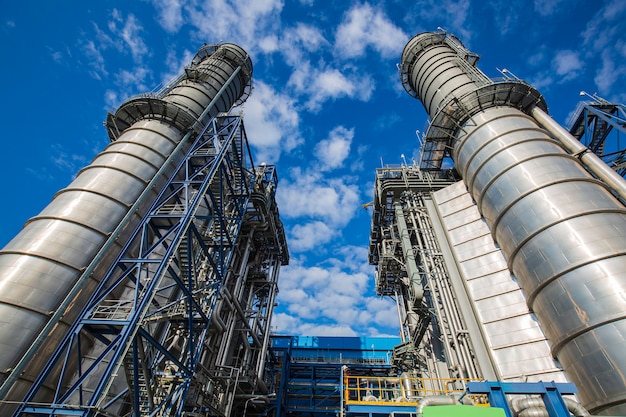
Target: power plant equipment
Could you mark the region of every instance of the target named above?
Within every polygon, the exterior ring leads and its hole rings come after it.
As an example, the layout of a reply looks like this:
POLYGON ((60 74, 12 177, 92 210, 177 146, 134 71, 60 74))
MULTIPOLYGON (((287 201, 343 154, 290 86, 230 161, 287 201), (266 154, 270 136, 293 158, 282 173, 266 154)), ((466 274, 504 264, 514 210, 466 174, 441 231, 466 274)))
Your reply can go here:
POLYGON ((549 116, 545 100, 536 89, 514 76, 492 81, 476 67, 478 56, 465 48, 459 39, 443 31, 415 35, 404 48, 400 70, 402 84, 408 93, 422 102, 431 120, 422 151, 421 165, 378 170, 369 260, 377 266, 377 286, 382 294, 393 295, 402 307, 405 342, 394 351, 400 365, 413 361, 417 365, 413 371, 515 381, 568 380, 577 386, 581 403, 594 414, 626 415, 626 256, 626 186, 623 178, 549 116), (446 159, 451 158, 462 181, 446 187, 446 159))
POLYGON ((626 106, 619 103, 613 103, 595 94, 591 95, 581 90, 580 95, 592 100, 581 101, 568 121, 567 126, 570 133, 604 161, 608 165, 620 175, 626 178, 626 145, 620 140, 620 135, 626 135, 626 106))
POLYGON ((203 45, 183 72, 158 92, 132 97, 107 117, 105 124, 111 143, 0 251, 0 414, 22 416, 229 416, 340 415, 445 416, 455 414, 488 417, 533 415, 557 417, 588 414, 626 415, 626 184, 623 177, 624 149, 608 150, 605 145, 610 131, 624 131, 623 107, 595 97, 579 108, 568 131, 550 118, 544 98, 536 89, 503 69, 504 79, 491 80, 476 67, 478 55, 467 50, 459 39, 443 31, 415 35, 403 49, 400 76, 405 90, 422 102, 430 118, 418 163, 376 169, 373 209, 368 261, 376 267, 376 292, 396 300, 401 327, 399 338, 333 338, 275 336, 270 329, 280 267, 290 262, 287 242, 275 198, 278 177, 274 166, 253 163, 242 118, 232 110, 251 92, 252 63, 245 50, 234 44, 203 45), (576 394, 584 407, 568 396, 576 394))
POLYGON ((252 392, 265 390, 264 369, 279 268, 288 262, 288 248, 275 201, 277 178, 274 166, 253 164, 241 116, 230 114, 231 108, 246 99, 251 87, 252 63, 244 50, 233 44, 203 45, 183 73, 159 92, 130 98, 105 122, 112 143, 35 217, 0 253, 1 313, 5 318, 0 335, 3 351, 2 414, 26 415, 178 415, 194 413, 228 415, 235 404, 252 392))

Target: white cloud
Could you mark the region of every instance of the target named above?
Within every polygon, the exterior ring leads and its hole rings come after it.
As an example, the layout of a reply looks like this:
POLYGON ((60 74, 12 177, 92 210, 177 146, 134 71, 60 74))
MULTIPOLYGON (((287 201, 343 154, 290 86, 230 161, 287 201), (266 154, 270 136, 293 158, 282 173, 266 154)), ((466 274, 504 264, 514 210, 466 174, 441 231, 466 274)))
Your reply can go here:
POLYGON ((564 0, 534 0, 534 10, 542 16, 548 16, 552 15, 557 12, 562 3, 567 6, 567 2, 564 0))
POLYGON ((314 52, 318 50, 321 46, 329 44, 317 27, 298 22, 293 30, 296 38, 301 45, 309 52, 314 52))
POLYGON ((381 328, 398 328, 394 304, 391 300, 369 295, 373 279, 373 268, 367 265, 362 251, 356 251, 360 256, 356 257, 349 254, 344 257, 331 258, 323 265, 307 266, 297 259, 290 265, 282 268, 279 282, 280 290, 278 297, 279 307, 287 311, 278 312, 274 317, 273 324, 279 332, 290 334, 327 335, 378 335, 381 328))
POLYGON ((347 12, 337 30, 335 44, 339 57, 350 58, 363 56, 367 47, 371 47, 383 57, 387 58, 399 56, 403 46, 408 41, 408 36, 399 28, 392 23, 382 10, 374 8, 368 4, 354 6, 347 12))
POLYGON ((272 34, 264 37, 259 40, 258 45, 260 49, 263 53, 270 54, 279 50, 279 42, 277 36, 272 34))
POLYGON ((280 15, 283 5, 283 0, 245 0, 234 2, 223 0, 207 0, 201 2, 196 0, 185 9, 189 18, 189 23, 197 29, 196 37, 201 40, 210 39, 232 41, 236 42, 246 49, 248 53, 252 54, 257 46, 257 41, 268 33, 277 31, 280 25, 280 15))
POLYGON ((315 153, 322 165, 322 170, 329 170, 341 167, 349 154, 352 141, 354 137, 354 129, 347 129, 342 126, 338 126, 331 131, 328 138, 321 141, 316 145, 315 153))
POLYGON ((415 26, 432 30, 438 26, 442 27, 449 32, 454 34, 460 38, 467 46, 472 37, 472 32, 467 29, 471 26, 468 22, 471 10, 470 7, 470 0, 418 0, 412 9, 407 11, 407 21, 411 21, 415 26))
POLYGON ((92 77, 99 80, 109 75, 105 67, 105 61, 100 51, 100 48, 96 47, 95 42, 91 40, 87 40, 81 43, 81 48, 83 53, 88 59, 89 72, 92 77))
POLYGON ((117 92, 109 89, 105 91, 104 101, 106 106, 109 111, 113 111, 120 105, 122 100, 117 92))
POLYGON ((166 61, 167 72, 163 73, 161 76, 161 82, 164 84, 168 82, 182 72, 185 66, 189 64, 192 60, 195 54, 196 53, 186 49, 181 53, 180 58, 177 54, 175 50, 169 50, 167 54, 166 61))
POLYGON ((321 221, 315 221, 304 224, 296 224, 291 230, 289 234, 290 238, 288 243, 290 252, 294 253, 309 250, 326 243, 330 241, 337 233, 336 229, 331 229, 327 224, 321 221))
POLYGON ((602 52, 602 64, 598 70, 594 78, 594 81, 598 89, 601 94, 608 94, 611 92, 612 86, 616 83, 620 76, 626 76, 626 65, 616 66, 610 51, 606 50, 602 52))
POLYGON ((581 35, 583 39, 582 49, 586 60, 601 60, 601 64, 596 70, 594 81, 600 93, 610 100, 623 101, 626 96, 621 86, 626 85, 626 41, 623 35, 626 30, 626 1, 620 0, 615 0, 608 2, 604 2, 603 5, 589 21, 581 35))
POLYGON ((557 52, 554 57, 552 63, 554 69, 557 75, 562 77, 562 80, 566 80, 574 78, 579 74, 583 66, 578 54, 579 53, 569 50, 563 50, 557 52))
POLYGON ((254 159, 257 163, 264 162, 275 164, 279 160, 281 152, 289 152, 302 143, 299 130, 300 119, 295 107, 295 102, 292 98, 275 90, 269 85, 259 81, 255 83, 254 91, 242 106, 245 116, 245 124, 249 142, 256 152, 254 159))
POLYGON ((89 156, 76 153, 67 152, 60 144, 53 144, 51 147, 51 160, 55 167, 61 171, 71 175, 73 177, 78 173, 80 169, 88 164, 89 160, 89 156))
POLYGON ((131 70, 127 70, 121 69, 116 75, 116 79, 119 84, 123 87, 131 87, 137 91, 144 91, 150 88, 145 84, 146 78, 150 71, 146 68, 137 66, 131 70))
POLYGON ((341 227, 346 225, 360 208, 360 198, 359 185, 346 178, 325 178, 318 172, 304 172, 296 167, 289 175, 295 179, 291 182, 283 180, 277 191, 278 204, 281 209, 281 215, 291 218, 307 217, 321 220, 333 227, 341 227))
POLYGON ((159 23, 167 32, 174 33, 178 32, 183 24, 183 17, 182 10, 183 2, 180 0, 153 0, 152 2, 153 6, 158 10, 159 23))
POLYGON ((319 111, 326 100, 333 100, 345 97, 366 101, 370 99, 374 88, 374 81, 367 75, 357 73, 353 68, 347 68, 345 73, 335 68, 313 68, 308 62, 304 62, 295 68, 288 82, 288 86, 293 87, 297 93, 308 95, 308 99, 305 105, 307 109, 313 112, 319 111))
POLYGON ((145 57, 149 52, 148 48, 141 35, 143 28, 136 17, 132 14, 129 14, 125 20, 117 9, 114 9, 112 15, 113 19, 108 23, 109 30, 120 38, 129 50, 135 63, 141 63, 145 57), (118 28, 118 24, 123 25, 118 28))

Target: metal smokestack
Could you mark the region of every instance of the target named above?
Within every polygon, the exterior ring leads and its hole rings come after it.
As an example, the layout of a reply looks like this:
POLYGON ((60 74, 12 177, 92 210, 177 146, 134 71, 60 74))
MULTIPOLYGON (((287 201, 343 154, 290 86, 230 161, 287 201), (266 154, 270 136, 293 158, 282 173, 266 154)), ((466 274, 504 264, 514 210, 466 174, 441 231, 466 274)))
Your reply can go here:
POLYGON ((114 115, 110 114, 106 124, 112 143, 81 171, 68 187, 58 192, 50 204, 38 215, 28 221, 22 231, 0 251, 0 365, 3 381, 10 380, 2 387, 4 399, 20 397, 41 368, 71 322, 88 298, 108 260, 114 259, 120 249, 122 242, 111 248, 101 260, 102 268, 97 269, 78 291, 65 315, 57 323, 48 323, 51 316, 57 311, 69 292, 111 234, 120 224, 132 207, 135 214, 123 228, 128 233, 150 206, 152 201, 185 153, 187 139, 195 135, 212 116, 227 111, 239 101, 245 100, 249 91, 252 72, 252 63, 247 53, 236 44, 204 45, 181 76, 159 92, 135 97, 122 104, 114 115), (37 354, 29 358, 25 371, 11 372, 46 326, 54 325, 54 329, 37 354), (13 386, 10 398, 4 395, 13 386))
POLYGON ((402 54, 401 78, 405 89, 422 102, 432 121, 428 134, 431 156, 442 155, 448 145, 456 166, 492 233, 506 255, 509 267, 525 291, 530 309, 535 312, 552 346, 552 352, 562 364, 570 380, 577 385, 583 406, 595 413, 626 416, 626 210, 607 185, 591 176, 575 156, 566 152, 529 114, 544 114, 545 104, 542 97, 534 88, 516 79, 494 82, 475 67, 478 57, 464 48, 461 42, 443 32, 419 34, 409 41, 402 54))

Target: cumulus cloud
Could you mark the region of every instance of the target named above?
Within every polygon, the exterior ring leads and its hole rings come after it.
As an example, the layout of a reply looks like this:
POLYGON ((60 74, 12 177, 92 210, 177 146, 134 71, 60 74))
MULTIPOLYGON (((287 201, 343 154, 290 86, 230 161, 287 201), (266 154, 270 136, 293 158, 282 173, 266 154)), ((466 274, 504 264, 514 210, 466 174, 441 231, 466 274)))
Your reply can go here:
POLYGON ((278 303, 286 311, 278 311, 272 322, 279 332, 290 334, 327 335, 379 335, 377 328, 398 327, 394 304, 391 300, 373 296, 370 290, 373 278, 372 267, 366 266, 366 259, 361 256, 358 260, 349 256, 345 257, 331 258, 325 265, 306 266, 296 259, 292 264, 281 269, 280 288, 278 303))
POLYGON ((177 32, 183 24, 183 4, 182 0, 153 0, 152 3, 157 10, 159 24, 167 31, 171 33, 177 32))
POLYGON ((245 0, 234 2, 223 0, 208 0, 203 2, 193 1, 185 10, 190 25, 195 28, 197 38, 202 40, 209 39, 227 40, 232 39, 248 50, 252 54, 256 47, 258 39, 264 37, 267 32, 277 31, 280 25, 280 15, 283 5, 283 0, 245 0))
POLYGON ((557 75, 561 76, 563 80, 575 78, 580 72, 583 66, 578 53, 570 50, 557 51, 552 61, 552 65, 557 75))
POLYGON ((290 230, 289 249, 293 252, 300 252, 313 249, 319 245, 322 245, 329 242, 337 233, 337 229, 332 229, 325 223, 321 221, 313 221, 305 224, 297 224, 290 230))
POLYGON ((384 58, 398 57, 403 46, 408 39, 408 35, 403 32, 399 27, 395 26, 381 9, 375 8, 368 4, 353 6, 345 15, 343 20, 337 29, 335 45, 339 57, 351 58, 363 56, 367 48, 371 47, 384 58))
POLYGON ((304 172, 299 168, 295 168, 291 173, 292 181, 283 181, 278 189, 277 194, 278 203, 281 208, 281 215, 290 218, 309 218, 321 220, 334 227, 341 227, 346 225, 352 218, 360 207, 360 196, 359 185, 355 182, 351 182, 349 178, 325 178, 318 171, 304 172))
POLYGON ((354 129, 347 129, 342 126, 338 126, 331 131, 328 138, 321 141, 316 145, 315 153, 322 165, 322 170, 329 170, 341 167, 349 154, 352 141, 354 137, 354 129))
POLYGON ((299 130, 300 118, 295 108, 294 100, 287 95, 279 92, 269 85, 260 81, 255 83, 254 91, 242 106, 245 116, 245 124, 249 142, 256 152, 254 158, 257 163, 264 162, 275 164, 279 159, 282 152, 290 152, 302 142, 299 130))
POLYGON ((295 68, 288 82, 288 86, 294 88, 297 93, 307 95, 308 99, 304 106, 309 110, 313 112, 319 111, 326 100, 334 100, 345 97, 365 101, 370 100, 374 87, 374 83, 370 76, 357 73, 353 68, 348 68, 343 72, 335 68, 316 68, 306 62, 295 68))
POLYGON ((277 36, 272 34, 264 37, 259 40, 258 45, 260 49, 263 53, 270 54, 277 51, 279 48, 279 42, 277 36))

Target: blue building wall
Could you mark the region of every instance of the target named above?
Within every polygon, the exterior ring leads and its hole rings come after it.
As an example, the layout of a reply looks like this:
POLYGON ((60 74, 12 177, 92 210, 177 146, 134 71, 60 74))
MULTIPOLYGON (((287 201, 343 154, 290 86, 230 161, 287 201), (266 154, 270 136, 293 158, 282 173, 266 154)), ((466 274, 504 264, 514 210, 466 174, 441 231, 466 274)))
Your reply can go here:
POLYGON ((402 341, 397 337, 337 337, 315 336, 272 336, 270 355, 271 360, 267 370, 271 374, 270 385, 276 394, 269 415, 279 417, 287 416, 334 417, 340 413, 342 392, 342 367, 347 366, 351 374, 355 373, 365 375, 387 375, 390 369, 390 360, 393 347, 402 341))

